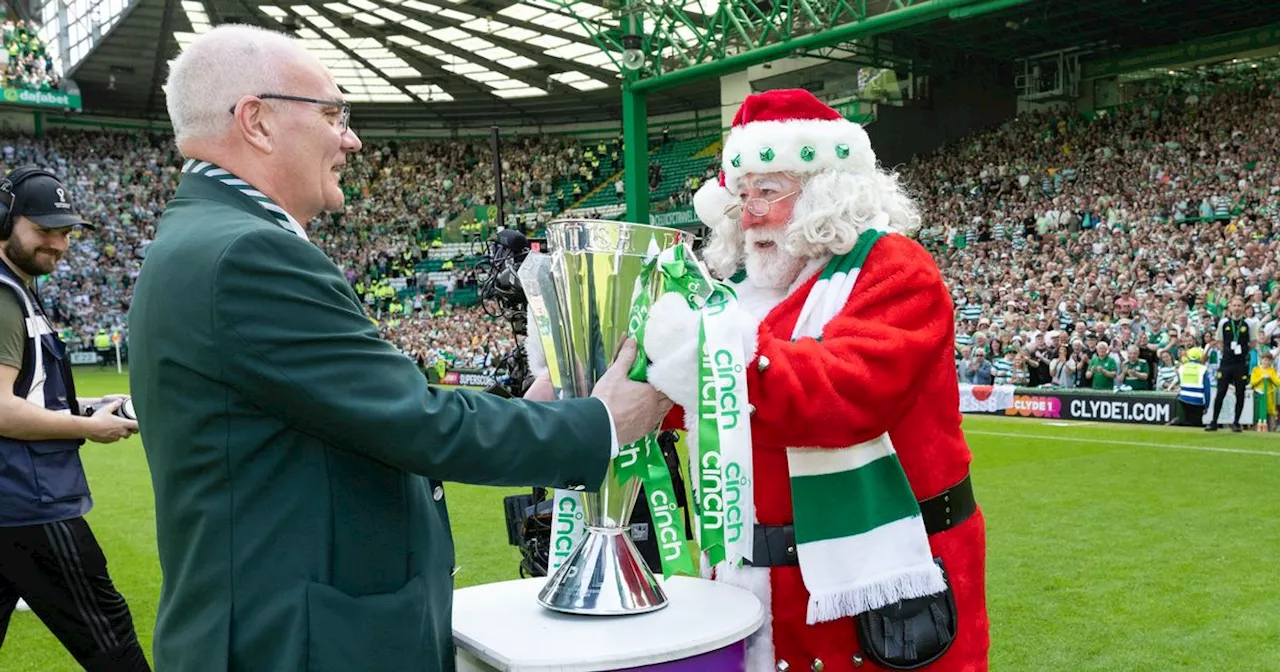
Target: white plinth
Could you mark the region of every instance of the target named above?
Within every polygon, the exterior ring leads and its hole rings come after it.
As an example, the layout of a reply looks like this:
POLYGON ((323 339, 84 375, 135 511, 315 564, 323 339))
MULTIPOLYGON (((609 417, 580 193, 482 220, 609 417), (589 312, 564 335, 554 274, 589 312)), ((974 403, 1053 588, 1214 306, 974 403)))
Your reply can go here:
POLYGON ((632 616, 599 617, 561 614, 540 606, 535 599, 546 579, 539 578, 480 585, 454 591, 453 634, 458 650, 458 672, 498 670, 504 672, 596 672, 676 661, 717 650, 745 639, 761 626, 765 615, 759 599, 746 590, 707 580, 676 576, 661 582, 670 604, 657 612, 632 616))

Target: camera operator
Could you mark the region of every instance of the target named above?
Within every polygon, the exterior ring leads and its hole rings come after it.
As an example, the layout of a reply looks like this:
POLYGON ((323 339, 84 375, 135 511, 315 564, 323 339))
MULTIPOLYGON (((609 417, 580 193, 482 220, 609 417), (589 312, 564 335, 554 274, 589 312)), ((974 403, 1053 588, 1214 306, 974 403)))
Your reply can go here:
POLYGON ((109 444, 137 433, 136 421, 115 415, 125 399, 121 394, 104 399, 78 399, 65 346, 46 316, 33 286, 33 278, 51 273, 67 248, 71 228, 88 225, 71 209, 67 189, 50 173, 23 167, 0 181, 0 294, 0 644, 19 598, 25 601, 82 667, 91 671, 148 670, 125 599, 116 590, 108 574, 105 556, 84 517, 93 505, 78 451, 85 439, 109 444), (81 416, 81 408, 105 403, 89 417, 81 416))

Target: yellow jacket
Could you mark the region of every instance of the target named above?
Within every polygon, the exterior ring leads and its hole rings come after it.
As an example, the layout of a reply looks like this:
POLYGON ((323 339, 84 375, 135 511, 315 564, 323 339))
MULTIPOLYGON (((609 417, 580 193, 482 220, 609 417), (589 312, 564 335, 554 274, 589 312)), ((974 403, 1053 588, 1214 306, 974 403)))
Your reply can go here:
POLYGON ((1275 368, 1264 368, 1261 366, 1255 366, 1252 371, 1251 376, 1251 385, 1256 391, 1263 392, 1264 385, 1264 381, 1269 381, 1270 383, 1266 390, 1266 405, 1269 414, 1276 414, 1277 388, 1280 388, 1280 375, 1275 368))

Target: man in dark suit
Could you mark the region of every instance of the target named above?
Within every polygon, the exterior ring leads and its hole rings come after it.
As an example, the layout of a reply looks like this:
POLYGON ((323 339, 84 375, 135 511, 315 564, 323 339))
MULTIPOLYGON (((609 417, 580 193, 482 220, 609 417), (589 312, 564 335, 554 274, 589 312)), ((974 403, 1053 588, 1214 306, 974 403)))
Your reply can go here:
POLYGON ((343 206, 339 168, 362 144, 348 125, 349 107, 322 62, 286 36, 243 26, 222 26, 196 38, 172 64, 165 92, 178 147, 186 159, 181 184, 161 219, 136 286, 130 315, 132 392, 155 491, 158 543, 164 579, 153 646, 157 670, 373 671, 454 669, 450 619, 454 554, 441 481, 512 486, 598 487, 612 452, 656 428, 670 402, 650 387, 625 377, 636 349, 629 343, 589 399, 541 403, 431 388, 414 363, 381 340, 340 270, 308 240, 301 223, 343 206))

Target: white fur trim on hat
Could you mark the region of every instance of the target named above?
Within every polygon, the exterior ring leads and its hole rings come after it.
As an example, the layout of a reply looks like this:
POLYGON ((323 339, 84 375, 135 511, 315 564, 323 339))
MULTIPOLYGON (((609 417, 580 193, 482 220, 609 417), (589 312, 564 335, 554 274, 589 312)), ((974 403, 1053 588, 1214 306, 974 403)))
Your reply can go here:
POLYGON ((831 120, 764 121, 745 124, 732 129, 725 143, 722 157, 727 189, 736 194, 741 177, 749 173, 793 172, 799 174, 812 173, 827 169, 868 174, 876 170, 876 159, 867 134, 860 125, 843 119, 831 120), (807 148, 812 150, 812 157, 806 161, 807 148))

